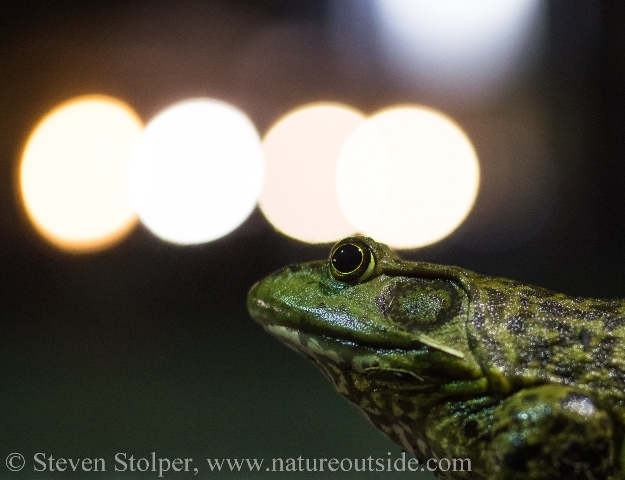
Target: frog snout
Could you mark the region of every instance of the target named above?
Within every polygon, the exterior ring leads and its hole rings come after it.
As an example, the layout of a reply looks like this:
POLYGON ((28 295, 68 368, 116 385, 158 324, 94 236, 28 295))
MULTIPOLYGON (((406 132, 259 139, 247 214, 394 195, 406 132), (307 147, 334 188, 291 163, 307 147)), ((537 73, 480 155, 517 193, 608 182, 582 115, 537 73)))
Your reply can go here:
POLYGON ((264 325, 271 323, 274 316, 272 312, 275 310, 273 304, 273 296, 271 295, 273 283, 273 278, 270 276, 262 280, 253 284, 248 293, 247 298, 247 308, 250 315, 255 321, 264 325))
POLYGON ((247 295, 247 306, 248 312, 253 319, 257 321, 262 323, 262 311, 266 309, 264 303, 259 297, 259 290, 261 290, 261 285, 264 281, 259 281, 252 285, 247 295))

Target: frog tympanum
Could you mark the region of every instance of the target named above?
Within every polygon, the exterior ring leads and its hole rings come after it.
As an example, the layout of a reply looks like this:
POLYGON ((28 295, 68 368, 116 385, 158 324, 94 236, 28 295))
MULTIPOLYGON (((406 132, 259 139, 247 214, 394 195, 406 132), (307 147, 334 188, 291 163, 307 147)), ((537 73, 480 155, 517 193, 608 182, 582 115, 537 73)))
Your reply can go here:
POLYGON ((431 458, 470 458, 472 471, 437 472, 442 478, 529 479, 622 479, 625 461, 625 301, 603 300, 572 297, 506 279, 483 276, 461 268, 402 260, 386 246, 364 237, 348 237, 332 247, 328 260, 287 266, 254 285, 248 295, 248 311, 271 335, 312 360, 332 382, 337 390, 389 438, 424 462, 431 458))

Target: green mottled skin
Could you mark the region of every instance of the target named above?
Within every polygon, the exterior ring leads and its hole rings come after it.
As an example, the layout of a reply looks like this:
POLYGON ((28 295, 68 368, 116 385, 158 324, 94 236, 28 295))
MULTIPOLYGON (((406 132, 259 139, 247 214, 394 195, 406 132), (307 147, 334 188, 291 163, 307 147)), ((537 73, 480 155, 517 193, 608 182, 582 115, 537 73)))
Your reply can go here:
POLYGON ((249 314, 285 344, 309 357, 330 379, 338 391, 363 412, 376 427, 423 462, 430 458, 470 458, 472 472, 437 472, 442 478, 615 479, 623 476, 625 417, 625 302, 571 297, 514 281, 484 276, 456 267, 404 261, 385 246, 364 238, 376 258, 373 273, 363 281, 349 285, 333 278, 327 260, 288 266, 254 285, 248 296, 249 314))

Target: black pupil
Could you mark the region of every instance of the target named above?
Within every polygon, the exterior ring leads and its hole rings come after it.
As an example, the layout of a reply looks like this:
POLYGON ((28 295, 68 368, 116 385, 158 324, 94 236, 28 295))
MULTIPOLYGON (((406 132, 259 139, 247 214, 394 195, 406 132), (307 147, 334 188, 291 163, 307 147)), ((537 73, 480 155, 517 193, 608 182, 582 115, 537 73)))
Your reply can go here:
POLYGON ((334 253, 332 260, 334 267, 338 272, 345 273, 349 273, 357 269, 363 263, 363 253, 360 248, 352 244, 346 244, 338 248, 334 253))

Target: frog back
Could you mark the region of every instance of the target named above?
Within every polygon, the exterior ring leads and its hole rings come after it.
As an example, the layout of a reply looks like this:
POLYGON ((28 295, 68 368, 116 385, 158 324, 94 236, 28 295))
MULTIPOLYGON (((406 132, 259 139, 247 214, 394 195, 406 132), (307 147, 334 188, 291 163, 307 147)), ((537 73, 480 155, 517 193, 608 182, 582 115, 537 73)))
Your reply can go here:
POLYGON ((621 300, 605 300, 568 296, 537 287, 499 278, 476 276, 470 279, 471 312, 467 324, 471 348, 484 370, 493 393, 505 394, 529 386, 545 384, 557 384, 573 386, 587 393, 606 409, 612 410, 625 425, 625 409, 621 406, 625 399, 625 302, 621 300))

